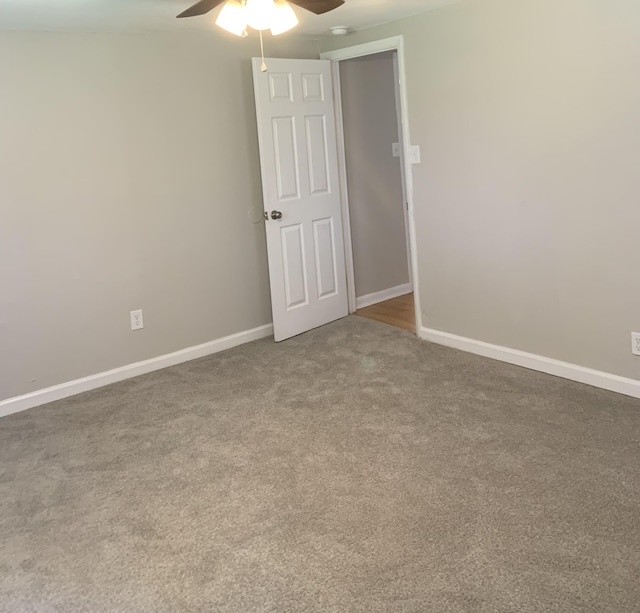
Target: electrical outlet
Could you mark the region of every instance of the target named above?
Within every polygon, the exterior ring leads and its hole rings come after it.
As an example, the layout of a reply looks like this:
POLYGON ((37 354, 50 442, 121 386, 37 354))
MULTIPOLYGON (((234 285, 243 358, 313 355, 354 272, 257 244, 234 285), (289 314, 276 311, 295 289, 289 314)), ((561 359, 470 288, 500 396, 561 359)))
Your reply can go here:
POLYGON ((635 355, 640 356, 640 333, 633 332, 631 333, 632 343, 632 353, 635 355))
POLYGON ((144 327, 142 309, 136 310, 130 312, 131 331, 142 329, 144 327))

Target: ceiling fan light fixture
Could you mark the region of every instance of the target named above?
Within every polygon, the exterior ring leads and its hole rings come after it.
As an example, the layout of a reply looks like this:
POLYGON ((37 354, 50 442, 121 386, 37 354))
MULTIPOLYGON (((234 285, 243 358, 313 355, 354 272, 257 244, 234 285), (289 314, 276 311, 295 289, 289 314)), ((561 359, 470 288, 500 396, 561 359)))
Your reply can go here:
POLYGON ((272 35, 278 35, 288 31, 295 27, 299 22, 297 17, 291 6, 284 0, 274 0, 275 8, 272 21, 270 28, 272 35))
POLYGON ((246 0, 245 9, 245 15, 248 25, 252 28, 259 31, 269 29, 274 21, 276 9, 275 3, 271 0, 246 0))
POLYGON ((245 8, 241 2, 237 0, 227 0, 219 14, 215 22, 216 25, 229 32, 238 36, 243 36, 247 26, 247 17, 245 12, 245 8))
POLYGON ((247 35, 247 26, 260 31, 270 29, 273 35, 281 34, 295 27, 298 23, 298 18, 290 5, 284 0, 227 0, 223 6, 215 22, 217 26, 233 34, 243 37, 247 35))

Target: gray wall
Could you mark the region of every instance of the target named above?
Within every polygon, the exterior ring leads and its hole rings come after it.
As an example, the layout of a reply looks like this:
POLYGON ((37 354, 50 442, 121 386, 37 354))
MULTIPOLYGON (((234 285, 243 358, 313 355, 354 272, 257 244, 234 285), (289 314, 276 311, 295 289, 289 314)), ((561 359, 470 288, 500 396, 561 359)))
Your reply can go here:
MULTIPOLYGON (((3 34, 0 40, 0 399, 120 366, 268 323, 271 319, 263 227, 247 222, 248 208, 262 205, 249 56, 256 52, 251 42, 207 34, 3 34), (130 333, 128 312, 143 307, 146 329, 130 333)), ((413 167, 421 294, 425 326, 639 379, 640 360, 630 355, 630 330, 640 331, 637 234, 640 223, 640 36, 640 2, 631 0, 473 0, 340 39, 323 40, 323 48, 340 47, 397 34, 405 35, 410 119, 413 142, 422 146, 422 165, 413 167)), ((274 38, 269 54, 305 57, 313 55, 312 43, 288 47, 274 38)))
POLYGON ((640 380, 640 359, 630 354, 630 331, 640 331, 640 300, 638 232, 640 219, 640 1, 627 0, 476 0, 467 1, 393 24, 322 43, 323 51, 403 33, 406 47, 409 117, 413 143, 422 146, 422 164, 413 169, 423 324, 428 327, 640 380))
MULTIPOLYGON (((0 44, 0 400, 198 344, 271 322, 264 227, 249 222, 248 209, 262 206, 250 58, 257 50, 256 41, 222 37, 213 33, 139 34, 1 33, 0 44), (129 310, 143 308, 146 329, 134 333, 129 330, 129 310)), ((290 44, 270 38, 268 51, 271 55, 314 57, 315 43, 290 44)))
POLYGON ((400 158, 393 158, 392 143, 399 142, 394 81, 393 54, 388 52, 340 62, 340 67, 347 175, 355 276, 356 295, 360 297, 408 283, 409 279, 400 158))

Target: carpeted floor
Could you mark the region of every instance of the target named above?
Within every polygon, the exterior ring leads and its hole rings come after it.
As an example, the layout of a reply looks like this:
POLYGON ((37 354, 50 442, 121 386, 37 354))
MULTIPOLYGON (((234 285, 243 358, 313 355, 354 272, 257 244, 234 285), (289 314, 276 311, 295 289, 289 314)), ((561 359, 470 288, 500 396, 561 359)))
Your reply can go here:
POLYGON ((640 611, 640 401, 423 342, 406 332, 361 318, 351 317, 278 345, 265 340, 0 420, 0 611, 15 612, 335 612, 515 612, 640 611))

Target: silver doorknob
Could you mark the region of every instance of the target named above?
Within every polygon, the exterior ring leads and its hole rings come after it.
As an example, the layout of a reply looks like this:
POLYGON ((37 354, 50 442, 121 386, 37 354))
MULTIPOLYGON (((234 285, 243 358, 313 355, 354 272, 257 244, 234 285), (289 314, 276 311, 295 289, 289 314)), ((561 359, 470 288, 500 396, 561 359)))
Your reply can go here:
POLYGON ((275 210, 271 212, 271 219, 274 220, 278 220, 282 219, 283 215, 282 212, 275 210))

